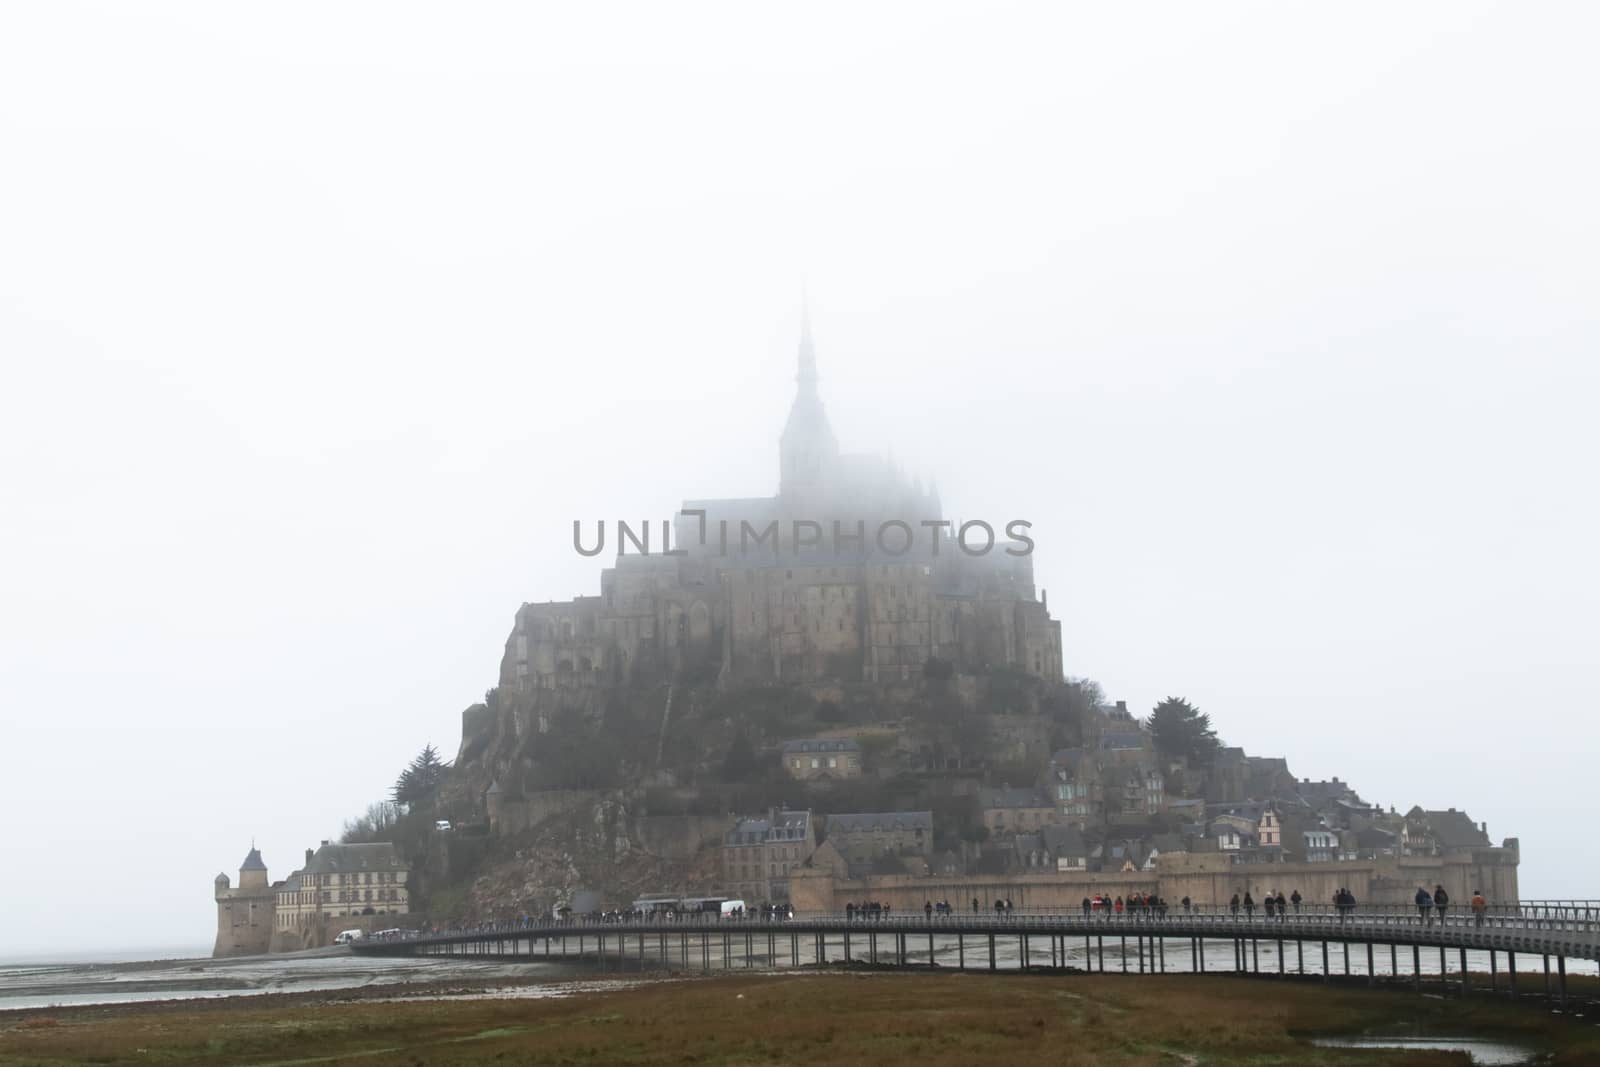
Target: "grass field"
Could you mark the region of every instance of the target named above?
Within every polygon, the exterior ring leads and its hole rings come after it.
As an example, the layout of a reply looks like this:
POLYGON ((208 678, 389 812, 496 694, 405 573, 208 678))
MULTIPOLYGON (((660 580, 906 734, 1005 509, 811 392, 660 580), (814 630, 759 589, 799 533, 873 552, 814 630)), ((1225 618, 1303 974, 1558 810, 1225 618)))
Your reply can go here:
POLYGON ((390 1002, 303 995, 0 1015, 0 1065, 289 1065, 337 1064, 436 1067, 538 1064, 740 1065, 744 1064, 917 1065, 977 1064, 1156 1065, 1465 1065, 1458 1054, 1322 1049, 1307 1044, 1304 1035, 1416 1027, 1425 1033, 1501 1038, 1545 1050, 1555 1065, 1600 1065, 1600 1029, 1590 1023, 1485 998, 1441 999, 1400 992, 1223 978, 852 974, 813 973, 646 982, 634 988, 587 991, 564 999, 449 999, 390 1002))

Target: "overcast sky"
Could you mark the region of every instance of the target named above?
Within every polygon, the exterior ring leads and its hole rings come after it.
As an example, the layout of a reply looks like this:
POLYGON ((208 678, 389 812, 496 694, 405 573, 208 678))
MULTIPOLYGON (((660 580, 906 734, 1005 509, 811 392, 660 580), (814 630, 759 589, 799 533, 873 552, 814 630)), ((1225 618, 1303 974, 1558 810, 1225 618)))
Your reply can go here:
POLYGON ((824 400, 845 449, 885 453, 938 484, 952 513, 1035 523, 1037 577, 1063 627, 1065 663, 1141 714, 1170 693, 1209 711, 1225 739, 1315 778, 1338 775, 1381 804, 1459 807, 1523 844, 1522 895, 1600 897, 1593 833, 1594 667, 1600 640, 1600 508, 1594 492, 1600 369, 1600 112, 1592 5, 1428 4, 543 6, 6 4, 0 15, 0 710, 0 956, 82 947, 208 950, 216 928, 210 881, 258 842, 275 878, 384 791, 424 742, 455 754, 461 712, 490 686, 520 603, 598 592, 599 564, 571 551, 572 519, 665 518, 683 498, 772 493, 778 435, 792 395, 801 285, 809 285, 824 400))

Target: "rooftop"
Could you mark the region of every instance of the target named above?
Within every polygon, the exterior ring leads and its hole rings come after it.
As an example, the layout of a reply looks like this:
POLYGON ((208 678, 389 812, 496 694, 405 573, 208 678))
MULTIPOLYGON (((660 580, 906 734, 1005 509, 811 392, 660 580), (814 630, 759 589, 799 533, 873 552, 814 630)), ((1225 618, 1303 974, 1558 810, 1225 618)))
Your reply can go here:
POLYGON ((847 813, 826 816, 826 825, 829 833, 854 833, 880 831, 887 832, 919 829, 931 832, 933 823, 931 811, 907 811, 903 812, 847 813))

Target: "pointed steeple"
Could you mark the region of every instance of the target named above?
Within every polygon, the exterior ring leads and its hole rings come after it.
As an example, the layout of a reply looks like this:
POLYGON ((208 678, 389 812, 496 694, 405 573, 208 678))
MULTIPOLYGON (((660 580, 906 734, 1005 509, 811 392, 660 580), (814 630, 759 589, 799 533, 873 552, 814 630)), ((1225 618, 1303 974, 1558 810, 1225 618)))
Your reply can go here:
POLYGON ((829 426, 817 386, 818 378, 810 321, 808 293, 803 289, 796 394, 780 440, 780 493, 787 495, 820 489, 838 452, 837 443, 829 426))

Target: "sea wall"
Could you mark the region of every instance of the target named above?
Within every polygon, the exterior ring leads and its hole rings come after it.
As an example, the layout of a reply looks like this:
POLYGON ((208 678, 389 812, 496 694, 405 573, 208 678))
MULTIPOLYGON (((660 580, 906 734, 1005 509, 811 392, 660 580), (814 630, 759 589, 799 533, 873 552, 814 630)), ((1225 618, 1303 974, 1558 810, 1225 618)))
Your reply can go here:
POLYGON ((907 911, 920 910, 927 901, 947 901, 966 910, 975 897, 985 909, 1004 897, 1018 908, 1073 909, 1097 893, 1125 897, 1134 893, 1159 895, 1174 904, 1186 896, 1199 905, 1225 905, 1235 893, 1264 897, 1268 892, 1299 893, 1308 903, 1328 903, 1337 889, 1348 888, 1362 904, 1409 904, 1417 887, 1442 885, 1464 907, 1474 890, 1482 890, 1492 902, 1518 900, 1515 842, 1504 849, 1486 849, 1440 857, 1389 857, 1373 860, 1314 863, 1240 864, 1226 854, 1160 855, 1154 871, 1119 873, 1051 872, 995 876, 922 877, 896 875, 853 879, 836 878, 829 869, 806 868, 790 876, 790 899, 798 914, 840 912, 849 901, 876 900, 907 911))

